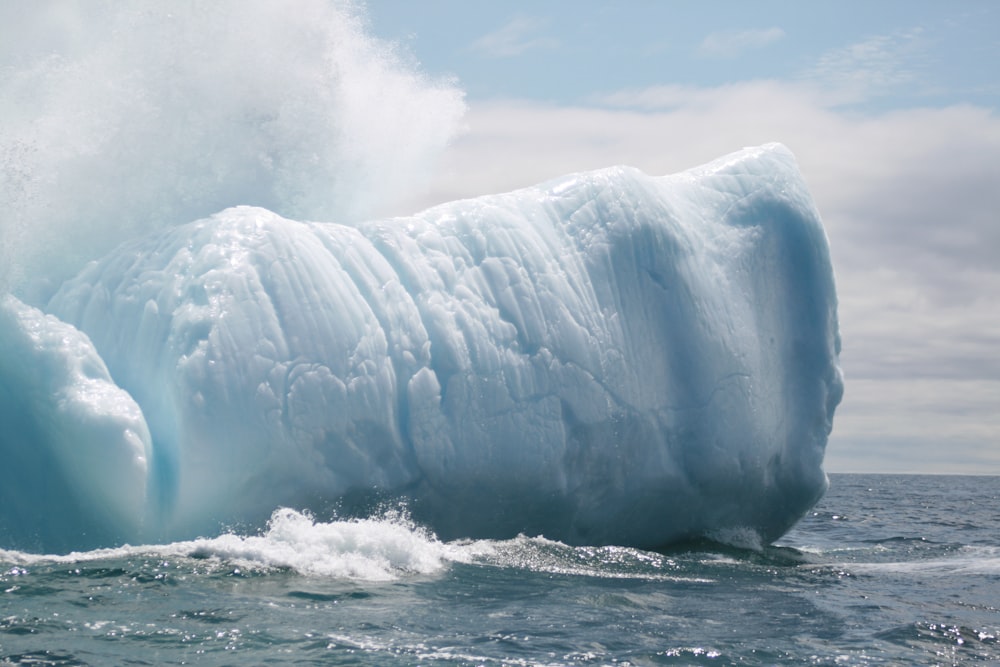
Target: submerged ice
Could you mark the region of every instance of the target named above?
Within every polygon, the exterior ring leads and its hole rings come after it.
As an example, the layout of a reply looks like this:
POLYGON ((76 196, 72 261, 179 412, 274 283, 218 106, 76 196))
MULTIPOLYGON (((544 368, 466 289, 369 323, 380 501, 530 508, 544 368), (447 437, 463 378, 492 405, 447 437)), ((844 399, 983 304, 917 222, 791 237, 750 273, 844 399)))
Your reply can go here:
POLYGON ((239 207, 127 243, 62 285, 43 314, 7 296, 0 310, 0 391, 5 409, 0 454, 4 461, 0 537, 6 545, 45 549, 111 542, 191 538, 234 525, 262 525, 277 506, 347 512, 389 499, 404 498, 414 518, 444 538, 540 535, 573 543, 655 546, 696 536, 751 532, 767 542, 781 535, 819 499, 826 487, 822 456, 842 389, 834 284, 825 234, 792 155, 778 144, 740 152, 677 176, 651 177, 627 167, 577 174, 520 191, 441 205, 414 216, 348 225, 291 221, 263 208, 239 207))

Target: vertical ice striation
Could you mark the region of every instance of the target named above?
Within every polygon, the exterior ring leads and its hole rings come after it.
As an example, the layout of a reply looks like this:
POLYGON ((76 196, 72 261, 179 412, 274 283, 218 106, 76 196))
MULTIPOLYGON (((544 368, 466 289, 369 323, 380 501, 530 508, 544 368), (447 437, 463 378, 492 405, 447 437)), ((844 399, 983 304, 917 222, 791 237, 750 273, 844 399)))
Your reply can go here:
POLYGON ((152 438, 147 499, 147 538, 172 538, 218 530, 220 523, 262 522, 279 504, 325 510, 333 503, 406 496, 414 514, 444 537, 539 534, 571 542, 654 546, 691 537, 746 530, 766 541, 776 539, 816 502, 827 487, 821 459, 842 389, 835 289, 825 234, 791 153, 777 144, 742 151, 695 170, 657 179, 625 167, 578 174, 516 192, 444 204, 415 216, 350 225, 293 222, 261 208, 239 207, 126 244, 64 284, 48 310, 87 333, 117 383, 140 405, 152 438))

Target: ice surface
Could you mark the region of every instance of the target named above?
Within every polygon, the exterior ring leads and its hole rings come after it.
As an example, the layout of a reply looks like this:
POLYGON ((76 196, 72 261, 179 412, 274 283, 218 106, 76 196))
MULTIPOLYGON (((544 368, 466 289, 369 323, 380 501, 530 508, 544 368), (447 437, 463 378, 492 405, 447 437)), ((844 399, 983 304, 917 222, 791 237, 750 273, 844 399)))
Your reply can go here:
MULTIPOLYGON (((407 497, 413 516, 443 538, 536 535, 577 543, 653 546, 694 536, 752 531, 766 541, 777 538, 816 502, 827 487, 821 459, 842 389, 834 284, 825 235, 791 153, 777 144, 746 150, 675 176, 651 177, 628 167, 578 174, 516 192, 445 204, 412 217, 350 225, 293 222, 261 208, 239 207, 126 244, 63 285, 47 309, 89 336, 118 386, 136 399, 151 435, 145 482, 144 539, 184 539, 238 523, 263 524, 277 506, 348 511, 385 498, 407 497)), ((86 435, 48 447, 64 464, 55 479, 74 477, 82 488, 106 489, 111 473, 94 464, 81 473, 68 454, 86 435)), ((122 406, 112 419, 103 399, 74 424, 116 423, 121 433, 142 433, 142 416, 122 406)), ((48 318, 40 325, 51 339, 87 340, 71 326, 48 318)), ((44 399, 23 399, 17 414, 46 418, 55 411, 44 399)), ((62 509, 41 499, 27 514, 39 526, 62 509)), ((14 489, 35 485, 47 473, 38 467, 26 475, 8 474, 14 489)), ((76 375, 53 374, 23 381, 74 388, 76 375)), ((92 358, 92 352, 34 351, 48 359, 92 358)), ((129 490, 139 490, 136 467, 120 471, 129 490)), ((5 452, 23 446, 5 430, 5 452)), ((4 349, 6 359, 26 344, 4 349)), ((15 333, 28 327, 4 322, 15 333)))
POLYGON ((0 296, 0 459, 0 536, 16 536, 19 544, 52 548, 91 545, 137 537, 145 508, 150 436, 140 408, 127 393, 112 382, 105 365, 86 336, 69 325, 24 304, 10 295, 0 296))

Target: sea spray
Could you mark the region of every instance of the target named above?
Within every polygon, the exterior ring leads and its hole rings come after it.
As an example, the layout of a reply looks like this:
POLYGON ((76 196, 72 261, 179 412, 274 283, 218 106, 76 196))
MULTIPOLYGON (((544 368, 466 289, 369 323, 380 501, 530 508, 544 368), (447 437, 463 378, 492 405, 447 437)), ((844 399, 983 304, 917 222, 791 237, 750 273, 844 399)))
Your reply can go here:
POLYGON ((38 306, 73 272, 127 238, 158 227, 187 222, 236 204, 253 204, 302 219, 346 221, 379 214, 394 199, 421 185, 438 153, 456 133, 464 108, 463 94, 452 81, 429 79, 392 44, 371 36, 360 8, 352 2, 243 0, 155 5, 142 2, 91 3, 54 0, 0 9, 5 36, 0 49, 0 188, 5 204, 0 223, 0 284, 38 306))
POLYGON ((53 564, 78 565, 105 559, 165 560, 188 559, 210 561, 220 568, 239 571, 265 573, 277 570, 288 570, 301 575, 360 581, 389 581, 405 576, 434 574, 443 570, 452 562, 469 562, 495 550, 491 543, 444 544, 431 532, 413 522, 404 510, 396 508, 384 509, 367 518, 318 520, 312 514, 287 508, 278 508, 273 513, 264 530, 249 534, 232 531, 215 536, 164 544, 119 547, 71 552, 63 555, 27 553, 0 548, 0 563, 14 564, 26 574, 32 569, 53 564))

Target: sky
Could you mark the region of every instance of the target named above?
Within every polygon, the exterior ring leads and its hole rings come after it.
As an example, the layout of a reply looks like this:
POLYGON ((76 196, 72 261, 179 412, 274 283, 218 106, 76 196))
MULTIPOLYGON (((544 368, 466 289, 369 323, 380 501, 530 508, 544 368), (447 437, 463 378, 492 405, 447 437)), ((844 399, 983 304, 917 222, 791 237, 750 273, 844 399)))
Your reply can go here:
POLYGON ((440 158, 427 189, 385 213, 406 213, 443 201, 514 189, 573 172, 627 163, 652 174, 674 173, 750 145, 781 141, 795 153, 827 228, 837 280, 846 390, 827 449, 826 468, 832 472, 1000 473, 1000 61, 1000 4, 992 1, 761 2, 574 1, 368 0, 366 7, 371 32, 391 42, 429 77, 453 81, 465 91, 467 107, 463 130, 440 158))

